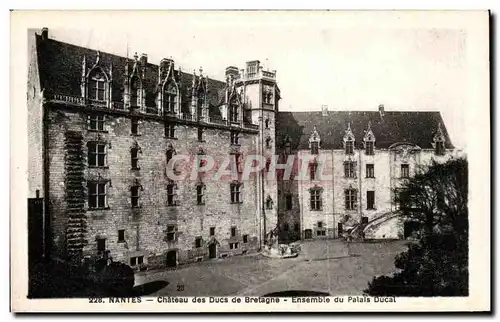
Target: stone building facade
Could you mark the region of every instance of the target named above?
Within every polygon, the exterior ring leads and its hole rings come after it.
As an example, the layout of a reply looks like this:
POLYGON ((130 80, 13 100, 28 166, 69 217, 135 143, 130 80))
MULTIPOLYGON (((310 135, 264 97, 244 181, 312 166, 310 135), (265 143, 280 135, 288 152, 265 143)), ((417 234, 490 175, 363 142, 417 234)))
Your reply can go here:
POLYGON ((50 39, 45 27, 40 33, 31 33, 27 99, 29 114, 29 195, 39 191, 45 199, 45 242, 51 256, 63 258, 109 255, 132 266, 167 266, 258 251, 270 237, 278 236, 281 241, 318 238, 338 238, 343 232, 364 222, 368 238, 404 238, 404 225, 396 216, 395 192, 398 185, 432 160, 445 160, 454 149, 439 112, 386 112, 381 105, 379 110, 362 112, 334 112, 325 108, 317 112, 279 112, 280 93, 275 71, 265 71, 257 60, 247 62, 243 69, 231 66, 226 68, 224 82, 210 78, 201 71, 186 74, 170 59, 162 59, 157 65, 149 62, 146 54, 123 57, 50 39), (178 156, 188 156, 193 164, 202 167, 206 155, 211 155, 218 167, 230 156, 236 161, 237 177, 216 180, 210 171, 182 179, 171 178, 167 173, 192 173, 192 168, 169 167, 169 161, 178 156), (275 162, 287 163, 291 155, 295 175, 306 161, 305 180, 285 180, 279 174, 273 178, 275 162), (262 155, 266 166, 247 180, 241 179, 241 168, 246 156, 262 155))
MULTIPOLYGON (((34 88, 32 98, 28 92, 28 108, 32 114, 30 138, 30 189, 41 191, 45 198, 45 213, 48 230, 46 235, 52 256, 63 258, 108 254, 115 260, 126 262, 133 266, 149 265, 174 266, 181 263, 248 253, 259 250, 267 232, 277 225, 277 207, 264 207, 265 200, 277 200, 276 186, 267 182, 258 173, 243 183, 240 178, 213 180, 208 174, 198 173, 194 179, 189 176, 182 180, 175 180, 168 176, 168 162, 177 156, 188 156, 196 164, 202 165, 203 156, 210 155, 218 164, 231 155, 243 160, 247 154, 263 153, 274 154, 275 118, 280 96, 274 72, 264 70, 258 61, 251 61, 241 70, 233 66, 226 68, 226 82, 210 79, 201 71, 190 74, 182 72, 172 59, 164 59, 157 65, 149 63, 145 54, 127 58, 60 42, 50 38, 46 28, 40 34, 32 33, 33 46, 27 88, 34 88)), ((174 173, 191 172, 191 168, 175 166, 174 173)))
POLYGON ((417 172, 422 170, 433 161, 444 162, 452 156, 455 150, 451 142, 439 112, 387 112, 382 104, 376 111, 331 111, 325 106, 319 112, 280 112, 278 118, 278 132, 279 152, 286 158, 290 155, 301 161, 301 165, 308 169, 304 180, 281 181, 279 189, 280 201, 279 221, 281 238, 291 240, 298 239, 337 238, 364 225, 365 238, 408 238, 408 226, 397 216, 399 207, 396 195, 400 186, 417 172))

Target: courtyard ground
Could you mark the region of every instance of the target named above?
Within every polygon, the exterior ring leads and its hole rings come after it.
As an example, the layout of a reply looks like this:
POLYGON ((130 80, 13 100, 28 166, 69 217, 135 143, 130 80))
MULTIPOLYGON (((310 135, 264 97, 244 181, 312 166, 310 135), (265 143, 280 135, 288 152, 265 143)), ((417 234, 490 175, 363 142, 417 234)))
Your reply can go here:
POLYGON ((153 296, 261 296, 271 293, 294 290, 307 291, 325 292, 331 295, 357 295, 362 293, 374 276, 391 274, 396 270, 394 266, 394 257, 406 249, 407 241, 383 241, 347 244, 340 240, 316 240, 301 243, 301 252, 298 257, 286 259, 271 259, 258 254, 253 254, 223 259, 217 259, 183 266, 173 269, 159 271, 143 272, 136 274, 136 287, 145 289, 142 295, 153 296))

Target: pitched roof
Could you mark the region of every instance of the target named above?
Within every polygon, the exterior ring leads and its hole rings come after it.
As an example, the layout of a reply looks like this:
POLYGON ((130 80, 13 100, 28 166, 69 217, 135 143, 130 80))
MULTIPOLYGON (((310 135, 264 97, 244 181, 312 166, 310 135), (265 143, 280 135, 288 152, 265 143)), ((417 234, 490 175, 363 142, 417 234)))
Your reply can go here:
MULTIPOLYGON (((48 38, 43 41, 40 35, 36 35, 37 50, 41 87, 48 91, 63 95, 76 96, 81 96, 80 84, 82 73, 82 65, 83 57, 86 56, 87 71, 94 63, 97 56, 97 50, 82 47, 48 38)), ((109 68, 112 64, 113 92, 112 101, 123 101, 125 73, 125 67, 128 60, 129 66, 129 73, 131 73, 134 60, 104 52, 99 52, 99 59, 105 71, 109 74, 109 68)), ((224 99, 225 82, 208 78, 207 93, 210 114, 220 115, 218 107, 224 99)), ((146 98, 149 104, 153 104, 158 90, 158 65, 146 63, 145 76, 142 82, 146 92, 146 98)), ((177 72, 182 99, 181 111, 188 112, 191 101, 193 74, 177 72)), ((200 80, 200 76, 196 76, 196 83, 200 80)))
POLYGON ((321 148, 328 149, 342 149, 344 135, 349 123, 355 138, 355 145, 359 148, 363 148, 363 138, 368 128, 368 123, 371 122, 371 129, 375 137, 375 147, 380 148, 387 148, 398 142, 406 142, 415 144, 422 148, 432 148, 433 139, 440 123, 445 139, 445 148, 453 148, 446 128, 439 112, 396 112, 386 111, 383 117, 376 111, 329 111, 325 117, 321 111, 312 112, 279 112, 277 120, 277 143, 281 145, 288 134, 293 149, 308 149, 310 136, 315 126, 321 140, 321 148))

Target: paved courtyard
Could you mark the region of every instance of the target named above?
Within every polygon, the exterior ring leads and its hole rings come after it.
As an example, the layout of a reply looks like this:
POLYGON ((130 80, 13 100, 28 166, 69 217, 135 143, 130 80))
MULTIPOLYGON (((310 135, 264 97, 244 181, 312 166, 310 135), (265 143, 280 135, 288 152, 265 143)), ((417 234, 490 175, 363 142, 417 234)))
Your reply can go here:
POLYGON ((219 259, 192 264, 169 270, 141 273, 136 275, 136 285, 150 290, 143 295, 154 296, 247 296, 260 296, 270 293, 291 290, 326 292, 332 295, 339 295, 362 294, 368 283, 376 275, 389 274, 394 272, 394 258, 397 254, 406 249, 406 241, 389 241, 369 243, 353 243, 347 244, 339 240, 308 241, 301 244, 302 250, 298 257, 289 259, 271 259, 258 254, 234 257, 226 259, 219 259))

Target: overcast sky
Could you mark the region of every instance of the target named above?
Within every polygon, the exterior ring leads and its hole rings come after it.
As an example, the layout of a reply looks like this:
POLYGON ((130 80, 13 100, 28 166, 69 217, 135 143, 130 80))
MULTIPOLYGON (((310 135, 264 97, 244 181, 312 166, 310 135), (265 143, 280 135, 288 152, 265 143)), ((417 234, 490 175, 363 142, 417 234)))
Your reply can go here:
POLYGON ((90 23, 75 18, 70 29, 50 28, 50 37, 63 41, 125 56, 129 46, 129 57, 135 52, 148 54, 149 62, 157 63, 164 57, 171 57, 188 73, 202 66, 207 77, 224 80, 224 68, 232 64, 242 69, 246 61, 258 59, 267 68, 277 71, 277 79, 282 95, 279 109, 298 111, 319 110, 324 103, 331 110, 376 110, 379 104, 384 104, 387 111, 400 110, 441 111, 453 143, 460 148, 465 148, 464 109, 467 101, 462 93, 466 90, 469 65, 466 60, 467 33, 463 31, 445 26, 433 28, 416 28, 404 23, 398 17, 376 16, 364 17, 314 12, 302 14, 287 12, 278 14, 269 12, 230 14, 218 12, 207 13, 177 12, 139 15, 121 16, 120 23, 113 23, 113 15, 98 16, 109 23, 90 23))

